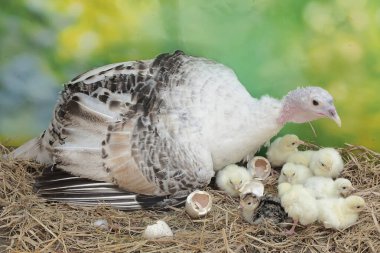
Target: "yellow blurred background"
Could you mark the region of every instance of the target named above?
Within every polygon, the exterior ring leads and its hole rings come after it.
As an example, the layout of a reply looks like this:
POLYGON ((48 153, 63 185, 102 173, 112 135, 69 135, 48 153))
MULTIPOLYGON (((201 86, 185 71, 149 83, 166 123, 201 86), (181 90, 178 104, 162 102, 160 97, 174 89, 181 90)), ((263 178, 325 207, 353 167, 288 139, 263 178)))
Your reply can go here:
POLYGON ((288 124, 281 133, 292 132, 309 141, 325 146, 342 146, 347 143, 365 146, 380 151, 380 1, 364 0, 315 0, 311 1, 275 0, 212 0, 172 1, 144 0, 134 1, 116 0, 112 1, 100 0, 85 1, 69 0, 64 1, 20 0, 21 1, 3 1, 0 13, 0 142, 6 145, 17 145, 39 134, 47 126, 61 86, 73 77, 91 68, 115 62, 152 58, 161 53, 181 49, 188 54, 210 58, 231 67, 254 97, 268 94, 280 98, 296 86, 317 85, 326 88, 334 97, 337 108, 342 120, 342 128, 338 128, 333 122, 325 119, 312 122, 316 136, 308 124, 288 124))

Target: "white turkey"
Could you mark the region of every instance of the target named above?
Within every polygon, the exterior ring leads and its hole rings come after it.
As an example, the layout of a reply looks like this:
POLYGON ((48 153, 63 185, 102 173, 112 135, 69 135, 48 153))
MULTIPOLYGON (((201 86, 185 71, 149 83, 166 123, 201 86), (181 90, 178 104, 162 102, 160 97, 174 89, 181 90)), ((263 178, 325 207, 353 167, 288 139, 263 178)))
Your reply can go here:
POLYGON ((239 161, 248 154, 256 151, 288 122, 302 123, 325 117, 332 119, 340 126, 340 119, 334 106, 332 96, 324 89, 317 87, 299 88, 290 92, 281 100, 266 96, 259 98, 252 98, 231 69, 219 63, 204 58, 189 56, 180 51, 170 54, 162 54, 152 60, 132 61, 113 64, 94 69, 76 77, 64 86, 54 110, 53 118, 48 128, 41 135, 18 148, 11 155, 16 158, 33 160, 52 165, 53 169, 37 181, 36 187, 40 194, 48 199, 90 205, 96 205, 99 201, 109 203, 117 208, 129 210, 145 207, 163 207, 176 204, 194 190, 208 185, 216 170, 239 161), (68 177, 62 170, 73 175, 68 177))

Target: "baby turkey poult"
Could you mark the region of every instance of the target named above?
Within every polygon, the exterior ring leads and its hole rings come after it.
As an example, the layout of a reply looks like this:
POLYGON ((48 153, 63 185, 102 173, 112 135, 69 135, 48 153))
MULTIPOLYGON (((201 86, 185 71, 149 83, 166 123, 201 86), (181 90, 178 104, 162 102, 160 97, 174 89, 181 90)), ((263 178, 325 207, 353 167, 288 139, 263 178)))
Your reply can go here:
POLYGON ((342 158, 338 151, 333 148, 322 148, 322 149, 315 151, 310 150, 306 151, 299 151, 292 154, 288 157, 287 162, 303 165, 309 167, 315 176, 320 176, 334 178, 338 177, 341 172, 342 172, 344 165, 342 158))
POLYGON ((284 209, 289 216, 293 219, 293 225, 291 229, 285 232, 286 234, 291 235, 295 233, 295 228, 299 221, 303 225, 307 225, 312 223, 316 221, 318 217, 318 212, 317 203, 315 198, 309 189, 304 188, 301 184, 292 185, 286 182, 278 184, 278 193, 281 200, 281 204, 284 209))
POLYGON ((339 199, 329 198, 317 200, 317 202, 319 213, 318 221, 319 221, 327 228, 331 228, 339 230, 345 229, 353 225, 357 221, 360 212, 364 209, 366 205, 364 199, 358 196, 353 195, 346 198, 337 198, 339 199))
POLYGON ((326 198, 337 198, 343 196, 347 196, 355 190, 350 180, 343 178, 338 178, 335 180, 327 177, 313 176, 315 177, 308 178, 304 184, 304 186, 312 191, 314 195, 317 199, 326 198))
POLYGON ((234 164, 227 166, 218 172, 216 176, 216 183, 219 188, 224 191, 228 194, 233 197, 235 197, 239 196, 240 192, 239 190, 247 183, 251 180, 251 176, 247 170, 243 167, 238 166, 234 164))
POLYGON ((288 134, 281 137, 279 137, 275 139, 271 145, 270 145, 266 154, 268 159, 270 163, 273 167, 277 167, 282 166, 286 162, 288 157, 292 154, 298 151, 298 147, 299 145, 305 143, 299 139, 296 135, 292 134, 288 134))
POLYGON ((280 223, 284 222, 289 218, 281 204, 279 199, 271 196, 266 196, 258 197, 251 193, 245 195, 241 197, 239 209, 240 209, 241 215, 244 220, 251 224, 258 224, 266 220, 270 220, 275 223, 280 223))
POLYGON ((286 163, 283 167, 281 171, 281 173, 278 179, 279 184, 280 183, 287 182, 291 184, 302 184, 309 178, 313 176, 313 174, 309 168, 303 165, 290 163, 286 163))

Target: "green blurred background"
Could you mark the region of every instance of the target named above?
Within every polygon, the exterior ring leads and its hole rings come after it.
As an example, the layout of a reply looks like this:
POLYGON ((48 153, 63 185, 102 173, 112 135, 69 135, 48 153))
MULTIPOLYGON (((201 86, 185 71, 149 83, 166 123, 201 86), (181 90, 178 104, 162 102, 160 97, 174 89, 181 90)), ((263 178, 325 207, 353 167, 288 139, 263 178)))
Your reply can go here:
POLYGON ((234 0, 160 1, 156 0, 124 1, 99 0, 85 1, 74 1, 19 0, 15 1, 1 1, 0 17, 0 142, 6 145, 17 145, 35 136, 47 127, 59 91, 63 84, 78 74, 92 68, 110 63, 131 60, 152 58, 161 53, 180 49, 189 54, 211 58, 232 68, 253 96, 268 94, 279 98, 297 86, 316 85, 322 86, 333 94, 337 108, 342 120, 342 128, 338 128, 332 121, 324 119, 313 122, 314 134, 309 124, 288 124, 283 131, 296 133, 304 139, 326 146, 342 146, 345 142, 364 146, 380 151, 380 0, 315 0, 311 1, 279 0, 234 0))

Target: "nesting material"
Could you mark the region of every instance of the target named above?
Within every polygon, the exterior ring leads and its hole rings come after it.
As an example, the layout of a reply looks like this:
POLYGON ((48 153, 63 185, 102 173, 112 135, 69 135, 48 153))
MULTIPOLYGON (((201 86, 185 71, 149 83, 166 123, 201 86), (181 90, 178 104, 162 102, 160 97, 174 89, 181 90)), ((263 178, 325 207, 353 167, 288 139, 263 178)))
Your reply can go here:
POLYGON ((254 179, 260 180, 264 180, 268 178, 271 173, 271 167, 270 163, 265 157, 259 156, 255 156, 248 162, 247 167, 248 170, 254 179))
POLYGON ((164 237, 171 237, 173 236, 173 232, 172 231, 166 222, 162 220, 160 220, 155 223, 156 224, 150 225, 148 225, 143 234, 143 236, 144 238, 152 240, 152 239, 156 239, 164 237))
MULTIPOLYGON (((380 247, 380 154, 362 147, 348 146, 339 150, 345 162, 345 167, 341 176, 350 180, 357 190, 355 194, 364 198, 368 207, 362 212, 354 225, 343 231, 338 231, 324 228, 323 224, 317 223, 307 226, 296 227, 297 234, 291 237, 283 235, 284 228, 269 222, 264 222, 259 225, 251 225, 242 219, 238 210, 239 199, 226 196, 223 192, 209 188, 205 189, 212 195, 212 212, 200 220, 190 220, 183 207, 164 211, 149 210, 130 212, 124 212, 103 206, 89 208, 59 203, 49 203, 38 197, 32 192, 33 179, 43 167, 35 163, 5 161, 0 158, 0 252, 81 252, 85 253, 96 252, 250 252, 343 252, 347 253, 362 252, 376 253, 380 247), (157 242, 143 238, 142 234, 146 227, 158 220, 165 220, 175 233, 174 237, 162 238, 157 242), (110 230, 99 229, 91 225, 96 219, 107 219, 110 230)), ((265 194, 277 195, 277 181, 273 180, 265 184, 265 194)))
POLYGON ((185 208, 185 209, 188 215, 192 218, 197 218, 205 216, 211 209, 212 205, 212 198, 210 194, 208 192, 204 191, 197 190, 193 192, 187 197, 185 208))

